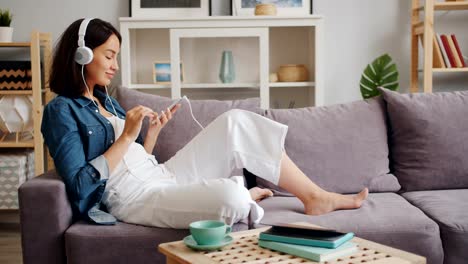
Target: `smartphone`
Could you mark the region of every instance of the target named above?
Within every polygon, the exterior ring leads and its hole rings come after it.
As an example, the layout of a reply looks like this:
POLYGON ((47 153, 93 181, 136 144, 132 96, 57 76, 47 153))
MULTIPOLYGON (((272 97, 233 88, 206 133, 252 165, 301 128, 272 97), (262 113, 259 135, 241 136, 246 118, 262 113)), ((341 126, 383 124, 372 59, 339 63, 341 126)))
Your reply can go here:
POLYGON ((332 240, 335 240, 346 235, 346 233, 339 232, 334 230, 326 229, 302 228, 298 227, 284 226, 278 225, 274 225, 264 233, 280 236, 293 237, 307 239, 332 240))
MULTIPOLYGON (((188 97, 184 96, 182 97, 171 104, 168 108, 171 112, 172 111, 174 107, 178 104, 182 102, 182 100, 187 99, 187 98, 188 97)), ((162 116, 163 115, 159 115, 159 119, 161 120, 162 116)), ((155 123, 153 120, 153 124, 155 123)))

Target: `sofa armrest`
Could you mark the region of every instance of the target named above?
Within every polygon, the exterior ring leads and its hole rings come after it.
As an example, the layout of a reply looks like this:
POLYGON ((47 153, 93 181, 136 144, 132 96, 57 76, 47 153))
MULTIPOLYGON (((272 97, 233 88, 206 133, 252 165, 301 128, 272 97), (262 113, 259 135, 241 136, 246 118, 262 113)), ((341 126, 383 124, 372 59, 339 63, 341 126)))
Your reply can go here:
POLYGON ((57 175, 55 171, 49 171, 22 184, 18 190, 22 242, 23 260, 23 264, 37 263, 66 263, 64 233, 72 223, 72 209, 67 197, 65 186, 61 178, 57 175))

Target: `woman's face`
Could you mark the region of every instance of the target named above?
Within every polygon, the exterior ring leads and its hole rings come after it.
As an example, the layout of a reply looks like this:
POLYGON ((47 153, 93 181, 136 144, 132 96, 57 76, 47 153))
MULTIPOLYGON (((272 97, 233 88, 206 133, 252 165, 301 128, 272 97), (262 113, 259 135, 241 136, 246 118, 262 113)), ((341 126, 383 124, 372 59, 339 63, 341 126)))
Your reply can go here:
POLYGON ((93 59, 91 63, 86 66, 86 76, 87 82, 90 87, 94 87, 96 85, 104 86, 110 84, 111 80, 119 69, 118 65, 117 56, 120 51, 120 43, 116 35, 112 34, 107 40, 107 41, 93 50, 93 59))

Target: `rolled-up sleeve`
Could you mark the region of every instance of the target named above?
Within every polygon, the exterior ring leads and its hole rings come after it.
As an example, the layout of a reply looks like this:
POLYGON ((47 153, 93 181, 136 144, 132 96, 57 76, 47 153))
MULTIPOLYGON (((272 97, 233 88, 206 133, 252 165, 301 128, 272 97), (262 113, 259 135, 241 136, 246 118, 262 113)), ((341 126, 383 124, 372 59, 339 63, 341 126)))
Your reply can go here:
POLYGON ((89 162, 95 169, 99 171, 100 178, 101 180, 110 178, 109 177, 109 168, 107 160, 103 155, 101 155, 90 161, 89 162))
POLYGON ((97 191, 100 186, 104 186, 109 174, 107 162, 103 156, 99 156, 90 162, 86 161, 83 143, 79 131, 77 123, 74 117, 71 113, 69 105, 63 101, 57 100, 51 102, 45 107, 43 117, 41 129, 45 142, 48 147, 58 173, 63 179, 65 183, 72 202, 78 207, 80 213, 84 213, 93 206, 91 196, 97 191))

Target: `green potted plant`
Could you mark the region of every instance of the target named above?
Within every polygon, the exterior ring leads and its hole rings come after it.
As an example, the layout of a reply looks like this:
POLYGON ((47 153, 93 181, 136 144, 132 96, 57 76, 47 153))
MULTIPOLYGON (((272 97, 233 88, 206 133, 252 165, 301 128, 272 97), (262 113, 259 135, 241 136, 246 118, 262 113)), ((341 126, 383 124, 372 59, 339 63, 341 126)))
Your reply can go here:
POLYGON ((363 98, 366 99, 376 96, 380 95, 380 93, 377 89, 377 87, 383 87, 395 91, 399 88, 398 79, 399 75, 396 64, 392 62, 392 58, 388 54, 384 54, 376 59, 370 64, 366 67, 362 75, 360 82, 360 90, 363 98))
POLYGON ((0 42, 12 42, 12 39, 13 29, 10 25, 13 17, 9 10, 4 10, 0 9, 0 42))

